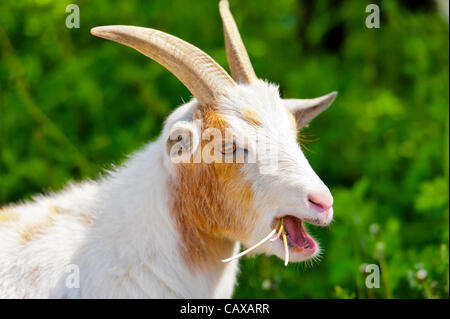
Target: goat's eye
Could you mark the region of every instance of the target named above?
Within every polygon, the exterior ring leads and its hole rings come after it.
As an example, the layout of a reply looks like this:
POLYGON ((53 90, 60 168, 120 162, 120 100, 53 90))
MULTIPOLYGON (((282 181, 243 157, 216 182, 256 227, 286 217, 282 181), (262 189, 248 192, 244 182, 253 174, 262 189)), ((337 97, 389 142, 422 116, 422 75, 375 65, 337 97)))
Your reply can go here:
POLYGON ((223 153, 221 154, 232 154, 236 152, 236 144, 234 142, 230 143, 232 142, 223 144, 221 152, 223 153))

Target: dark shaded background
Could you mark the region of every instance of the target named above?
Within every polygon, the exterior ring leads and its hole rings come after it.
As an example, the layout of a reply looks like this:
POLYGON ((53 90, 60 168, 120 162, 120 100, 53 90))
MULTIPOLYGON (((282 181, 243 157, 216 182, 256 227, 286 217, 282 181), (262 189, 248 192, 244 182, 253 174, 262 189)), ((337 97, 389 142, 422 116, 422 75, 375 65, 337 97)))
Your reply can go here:
MULTIPOLYGON (((335 199, 335 222, 327 229, 309 228, 325 247, 322 261, 313 266, 293 264, 285 268, 279 259, 263 256, 244 259, 235 297, 257 298, 262 297, 290 298, 309 297, 332 298, 449 297, 448 231, 449 227, 448 191, 449 29, 447 20, 438 14, 434 1, 373 1, 381 6, 381 29, 369 29, 365 27, 367 1, 285 0, 230 0, 232 10, 239 26, 257 74, 279 84, 284 97, 315 97, 338 89, 339 95, 332 107, 303 131, 309 138, 305 152, 313 167, 331 189, 335 199), (364 284, 366 275, 361 270, 366 263, 381 266, 381 288, 368 290, 364 284)), ((152 27, 173 34, 203 49, 227 69, 221 24, 216 0, 76 1, 81 10, 81 29, 67 29, 65 8, 71 1, 21 0, 0 2, 0 206, 45 191, 61 189, 67 181, 94 178, 112 163, 119 164, 131 153, 159 134, 164 119, 170 111, 190 98, 190 94, 177 79, 161 66, 129 48, 90 36, 90 27, 111 24, 127 24, 152 27)))

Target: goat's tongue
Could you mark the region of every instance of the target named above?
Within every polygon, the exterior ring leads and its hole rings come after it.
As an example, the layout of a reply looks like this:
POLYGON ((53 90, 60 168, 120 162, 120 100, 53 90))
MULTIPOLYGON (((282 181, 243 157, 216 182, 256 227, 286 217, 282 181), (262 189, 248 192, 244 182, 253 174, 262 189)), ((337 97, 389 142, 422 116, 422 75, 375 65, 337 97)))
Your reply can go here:
POLYGON ((299 219, 295 217, 291 216, 284 216, 284 227, 287 234, 288 241, 290 245, 294 248, 309 249, 313 249, 315 244, 311 237, 307 234, 303 226, 303 222, 299 219))

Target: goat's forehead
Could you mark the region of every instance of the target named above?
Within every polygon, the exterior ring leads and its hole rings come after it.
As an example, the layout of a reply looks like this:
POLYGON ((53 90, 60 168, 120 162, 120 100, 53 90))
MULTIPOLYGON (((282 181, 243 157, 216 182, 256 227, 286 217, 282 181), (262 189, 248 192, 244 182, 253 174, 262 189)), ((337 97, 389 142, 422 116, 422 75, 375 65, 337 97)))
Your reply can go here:
POLYGON ((250 84, 238 84, 228 96, 224 96, 212 107, 203 107, 199 105, 195 99, 190 102, 179 107, 170 115, 166 121, 166 126, 168 130, 174 123, 181 120, 191 121, 192 120, 200 120, 204 129, 214 127, 221 129, 228 127, 236 134, 246 136, 261 133, 267 135, 272 135, 284 132, 288 134, 295 124, 292 124, 292 117, 285 107, 279 94, 278 87, 272 84, 258 80, 250 84))
POLYGON ((231 128, 249 130, 262 130, 266 129, 270 130, 274 129, 279 130, 291 125, 289 116, 280 96, 277 86, 262 81, 258 81, 254 84, 246 85, 239 85, 234 92, 227 97, 224 97, 218 104, 217 114, 224 118, 227 123, 231 128))
POLYGON ((224 119, 225 125, 237 134, 251 135, 256 134, 266 134, 281 133, 285 131, 292 132, 291 123, 289 116, 286 111, 286 110, 281 107, 276 110, 272 110, 268 111, 263 109, 247 108, 242 108, 238 110, 230 112, 223 112, 219 113, 219 116, 224 119))
POLYGON ((258 80, 250 84, 239 84, 226 96, 219 100, 219 108, 223 110, 231 110, 236 109, 241 110, 246 109, 267 111, 268 112, 275 111, 279 106, 279 102, 281 101, 279 93, 278 86, 258 80))

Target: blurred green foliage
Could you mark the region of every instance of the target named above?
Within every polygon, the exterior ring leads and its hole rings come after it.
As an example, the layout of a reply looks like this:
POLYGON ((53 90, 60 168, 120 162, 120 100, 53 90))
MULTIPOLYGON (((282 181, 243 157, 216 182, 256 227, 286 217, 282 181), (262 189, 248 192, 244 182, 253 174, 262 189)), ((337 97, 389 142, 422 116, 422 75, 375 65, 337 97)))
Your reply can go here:
MULTIPOLYGON (((309 228, 325 248, 321 262, 310 267, 306 264, 291 264, 286 269, 276 257, 259 256, 243 260, 235 297, 263 298, 449 298, 449 211, 448 207, 449 120, 449 24, 437 14, 433 1, 385 1, 381 2, 381 29, 369 29, 365 27, 367 1, 285 0, 231 1, 231 6, 258 75, 279 84, 284 97, 314 97, 338 89, 339 95, 332 107, 303 131, 311 140, 305 152, 315 170, 330 187, 335 199, 335 222, 327 229, 309 228), (367 263, 381 266, 381 287, 366 289, 364 267, 367 263)), ((0 2, 0 204, 16 201, 44 191, 61 189, 69 179, 94 178, 112 163, 119 164, 132 152, 159 134, 164 119, 170 111, 190 98, 189 92, 168 71, 135 51, 111 42, 92 37, 88 32, 91 27, 110 24, 127 24, 153 27, 175 35, 203 49, 222 65, 227 66, 217 2, 208 0, 96 1, 79 0, 81 29, 65 28, 66 6, 73 1, 21 0, 0 2)))

